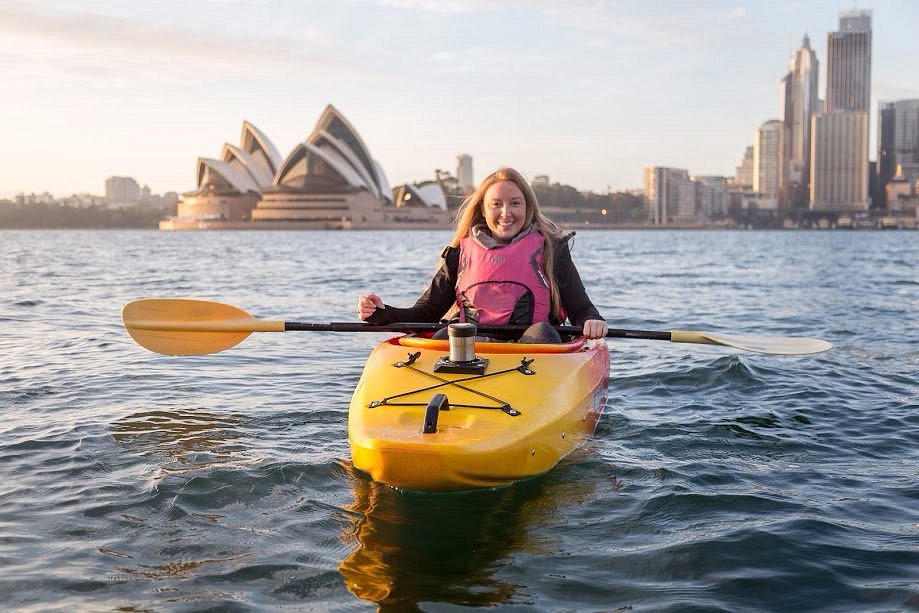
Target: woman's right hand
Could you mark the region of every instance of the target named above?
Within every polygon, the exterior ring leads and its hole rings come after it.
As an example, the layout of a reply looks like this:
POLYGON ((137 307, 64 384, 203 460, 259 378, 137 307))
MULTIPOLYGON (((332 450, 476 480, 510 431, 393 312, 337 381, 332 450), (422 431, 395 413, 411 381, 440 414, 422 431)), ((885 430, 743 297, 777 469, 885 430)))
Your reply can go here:
POLYGON ((371 293, 367 294, 364 294, 359 297, 357 312, 359 317, 362 321, 367 319, 374 313, 377 308, 385 308, 382 300, 378 295, 371 293))

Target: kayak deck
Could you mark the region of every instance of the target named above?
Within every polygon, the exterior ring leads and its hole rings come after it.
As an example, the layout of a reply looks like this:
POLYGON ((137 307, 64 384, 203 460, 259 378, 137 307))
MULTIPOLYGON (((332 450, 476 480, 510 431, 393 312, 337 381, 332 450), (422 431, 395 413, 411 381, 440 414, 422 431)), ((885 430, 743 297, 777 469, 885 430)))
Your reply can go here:
POLYGON ((374 480, 407 489, 448 491, 501 486, 548 471, 593 433, 606 401, 610 354, 605 342, 579 340, 558 346, 505 343, 475 343, 475 354, 488 362, 482 374, 437 372, 438 362, 449 354, 448 342, 417 337, 397 337, 380 343, 370 355, 353 396, 348 417, 353 466, 369 474, 374 480), (448 406, 443 410, 433 409, 435 426, 431 433, 429 403, 436 394, 445 394, 448 406))

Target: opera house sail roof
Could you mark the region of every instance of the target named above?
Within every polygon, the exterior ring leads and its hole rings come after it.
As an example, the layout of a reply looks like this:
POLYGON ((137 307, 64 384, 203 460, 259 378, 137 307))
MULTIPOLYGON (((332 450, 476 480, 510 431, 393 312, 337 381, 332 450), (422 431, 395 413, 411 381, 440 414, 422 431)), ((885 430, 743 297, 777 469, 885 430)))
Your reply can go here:
POLYGON ((240 141, 242 150, 251 156, 254 161, 261 167, 267 170, 268 174, 273 178, 281 162, 281 158, 279 153, 271 141, 257 128, 246 120, 243 124, 242 135, 240 141))
POLYGON ((249 175, 259 187, 271 186, 275 170, 265 163, 239 147, 225 143, 220 159, 235 169, 243 172, 249 175))
POLYGON ((348 163, 363 179, 366 188, 385 200, 392 202, 391 190, 380 165, 371 156, 368 149, 357 132, 344 116, 333 105, 328 105, 319 119, 313 132, 307 139, 307 143, 315 145, 323 154, 330 157, 339 156, 344 158, 348 163))
POLYGON ((275 186, 281 190, 290 189, 318 192, 327 191, 350 191, 369 187, 355 169, 340 157, 329 155, 310 143, 300 143, 291 153, 282 164, 275 181, 275 186))
POLYGON ((198 158, 197 182, 200 190, 228 193, 236 192, 237 193, 260 192, 260 188, 252 177, 245 169, 227 162, 208 158, 198 158))

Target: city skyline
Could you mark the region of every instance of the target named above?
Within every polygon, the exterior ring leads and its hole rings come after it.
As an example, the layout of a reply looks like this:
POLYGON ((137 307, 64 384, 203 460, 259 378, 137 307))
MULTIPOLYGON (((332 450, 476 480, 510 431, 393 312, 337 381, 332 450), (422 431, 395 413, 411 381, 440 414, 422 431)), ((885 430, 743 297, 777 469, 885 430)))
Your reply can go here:
MULTIPOLYGON (((732 175, 760 124, 781 117, 777 92, 790 60, 807 34, 820 64, 819 92, 826 91, 827 34, 837 29, 839 12, 854 8, 847 3, 743 2, 657 3, 653 6, 571 2, 562 13, 550 2, 384 0, 304 6, 286 2, 227 0, 141 7, 105 1, 83 2, 79 8, 53 1, 0 3, 0 80, 9 86, 3 112, 9 145, 1 154, 0 199, 22 192, 97 193, 110 175, 132 176, 156 193, 194 189, 194 159, 207 154, 245 119, 272 134, 283 157, 307 137, 314 114, 331 102, 356 122, 393 185, 431 178, 435 168, 453 169, 457 154, 472 155, 477 180, 494 166, 513 165, 532 178, 539 174, 586 191, 629 190, 641 185, 643 166, 676 166, 699 175, 732 175)), ((919 97, 919 83, 914 77, 919 45, 909 28, 919 20, 919 3, 887 0, 856 7, 873 12, 870 158, 875 159, 878 102, 919 97)))

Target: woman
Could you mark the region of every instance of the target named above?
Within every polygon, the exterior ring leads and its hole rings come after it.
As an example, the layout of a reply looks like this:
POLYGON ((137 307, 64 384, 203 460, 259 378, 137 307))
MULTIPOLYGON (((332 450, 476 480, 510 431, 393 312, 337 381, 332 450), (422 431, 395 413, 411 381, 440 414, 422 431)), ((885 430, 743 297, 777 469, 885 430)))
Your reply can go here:
POLYGON ((533 190, 520 173, 510 168, 502 168, 488 176, 464 202, 457 213, 455 234, 451 243, 443 252, 441 265, 427 290, 410 309, 387 306, 377 294, 369 293, 359 297, 358 316, 374 326, 402 322, 464 321, 479 324, 524 324, 529 326, 517 342, 558 343, 562 340, 552 325, 562 325, 566 319, 583 328, 583 335, 590 339, 604 338, 607 332, 607 325, 588 297, 572 260, 567 242, 572 235, 565 235, 541 213, 533 190))

